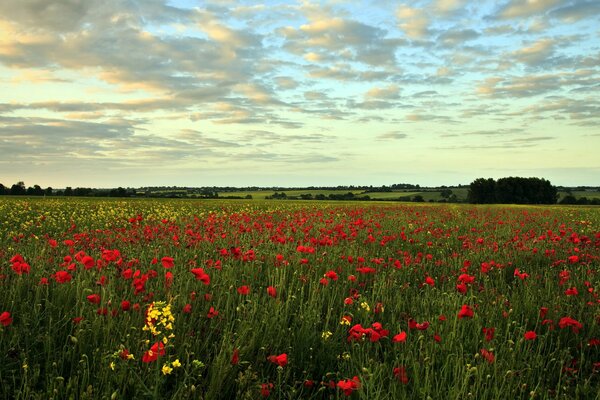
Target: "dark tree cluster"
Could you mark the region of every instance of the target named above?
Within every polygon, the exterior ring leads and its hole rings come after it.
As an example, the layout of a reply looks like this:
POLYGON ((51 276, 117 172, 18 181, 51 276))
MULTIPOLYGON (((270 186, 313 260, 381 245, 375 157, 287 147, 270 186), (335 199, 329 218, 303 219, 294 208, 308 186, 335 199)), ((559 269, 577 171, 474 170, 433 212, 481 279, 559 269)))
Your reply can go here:
POLYGON ((541 178, 506 177, 508 178, 501 178, 496 181, 491 178, 479 178, 473 181, 470 185, 467 199, 469 203, 482 204, 490 204, 494 203, 505 204, 555 204, 558 197, 558 192, 556 187, 552 185, 549 181, 541 178))
POLYGON ((41 196, 52 195, 53 189, 50 187, 43 189, 38 185, 34 185, 33 187, 26 187, 23 181, 19 181, 11 186, 10 188, 5 186, 0 182, 0 195, 18 195, 37 196, 41 196))

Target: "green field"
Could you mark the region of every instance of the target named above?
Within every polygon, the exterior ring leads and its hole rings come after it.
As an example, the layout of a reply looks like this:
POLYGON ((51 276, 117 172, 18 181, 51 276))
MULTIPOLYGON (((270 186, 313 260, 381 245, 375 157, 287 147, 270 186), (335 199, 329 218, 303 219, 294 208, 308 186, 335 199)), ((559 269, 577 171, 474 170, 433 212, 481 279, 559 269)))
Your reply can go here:
POLYGON ((598 399, 600 383, 600 208, 581 206, 478 206, 459 204, 372 202, 154 199, 32 198, 4 197, 0 203, 0 399, 343 399, 471 399, 598 399))

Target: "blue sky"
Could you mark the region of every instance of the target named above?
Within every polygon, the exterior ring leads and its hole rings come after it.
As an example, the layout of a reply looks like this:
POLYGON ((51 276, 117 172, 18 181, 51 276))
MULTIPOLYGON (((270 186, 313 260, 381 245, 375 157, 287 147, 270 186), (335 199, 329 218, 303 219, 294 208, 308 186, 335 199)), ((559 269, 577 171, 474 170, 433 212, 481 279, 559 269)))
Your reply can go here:
POLYGON ((147 1, 23 0, 0 2, 0 182, 7 185, 23 179, 27 185, 109 187, 159 185, 206 186, 281 186, 416 183, 427 185, 467 184, 477 177, 540 176, 562 185, 600 185, 600 4, 590 0, 465 1, 461 0, 400 1, 147 1))

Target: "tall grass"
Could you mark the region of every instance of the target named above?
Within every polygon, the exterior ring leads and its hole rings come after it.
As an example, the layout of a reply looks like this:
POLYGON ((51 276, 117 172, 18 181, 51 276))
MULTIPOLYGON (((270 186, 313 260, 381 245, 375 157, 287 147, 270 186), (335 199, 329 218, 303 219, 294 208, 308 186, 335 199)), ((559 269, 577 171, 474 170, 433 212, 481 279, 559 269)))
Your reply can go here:
POLYGON ((166 200, 8 199, 0 201, 0 313, 8 312, 12 321, 0 327, 0 397, 13 399, 141 399, 296 398, 311 399, 352 397, 374 399, 423 398, 441 399, 598 398, 600 363, 599 299, 600 211, 595 208, 538 207, 478 207, 463 205, 382 205, 286 202, 282 203, 166 200), (156 337, 149 328, 148 306, 171 305, 172 331, 161 326, 156 337), (153 343, 164 342, 164 354, 149 362, 143 361, 153 343), (211 277, 208 285, 194 277, 193 268, 202 268, 211 277), (472 277, 463 294, 456 288, 463 274, 472 277), (562 317, 570 317, 583 327, 559 326, 562 317), (473 309, 473 316, 458 317, 463 304, 473 309), (287 364, 277 365, 272 356, 287 354, 287 364), (56 272, 67 271, 72 280, 62 283, 56 272), (400 332, 408 333, 404 343, 392 340, 400 332), (486 338, 482 328, 494 328, 493 338, 486 338), (538 335, 533 341, 524 337, 529 330, 538 335), (277 289, 275 298, 266 291, 269 285, 277 289), (98 304, 87 299, 89 295, 100 295, 98 304), (349 340, 352 328, 363 333, 349 340), (250 288, 247 294, 240 293, 242 285, 250 288), (172 284, 164 277, 172 272, 172 284))

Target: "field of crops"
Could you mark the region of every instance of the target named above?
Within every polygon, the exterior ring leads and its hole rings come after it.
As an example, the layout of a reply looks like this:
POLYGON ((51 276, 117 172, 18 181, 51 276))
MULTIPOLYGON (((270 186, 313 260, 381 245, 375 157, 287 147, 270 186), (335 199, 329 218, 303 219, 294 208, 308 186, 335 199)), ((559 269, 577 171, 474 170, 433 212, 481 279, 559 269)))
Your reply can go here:
POLYGON ((41 199, 5 198, 0 201, 0 398, 23 399, 255 399, 259 398, 294 399, 354 398, 371 399, 429 398, 434 399, 598 399, 600 380, 600 209, 589 207, 526 207, 388 203, 156 200, 41 199))

